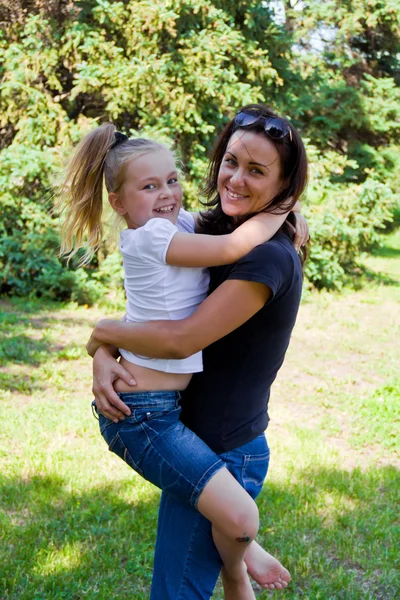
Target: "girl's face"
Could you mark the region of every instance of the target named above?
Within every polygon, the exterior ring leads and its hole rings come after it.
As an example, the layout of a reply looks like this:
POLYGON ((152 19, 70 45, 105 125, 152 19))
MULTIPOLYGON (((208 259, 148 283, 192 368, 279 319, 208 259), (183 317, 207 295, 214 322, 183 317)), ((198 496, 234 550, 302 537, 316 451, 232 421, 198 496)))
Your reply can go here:
POLYGON ((182 190, 178 178, 178 174, 173 156, 167 150, 161 149, 149 152, 131 160, 126 169, 126 177, 120 193, 109 193, 109 200, 113 208, 124 217, 129 228, 135 229, 144 225, 152 218, 165 218, 175 224, 182 204, 182 190))
POLYGON ((218 176, 218 190, 221 200, 222 210, 226 215, 238 218, 251 213, 255 213, 265 209, 282 188, 281 167, 281 160, 274 144, 265 135, 239 129, 231 137, 221 164, 218 176))

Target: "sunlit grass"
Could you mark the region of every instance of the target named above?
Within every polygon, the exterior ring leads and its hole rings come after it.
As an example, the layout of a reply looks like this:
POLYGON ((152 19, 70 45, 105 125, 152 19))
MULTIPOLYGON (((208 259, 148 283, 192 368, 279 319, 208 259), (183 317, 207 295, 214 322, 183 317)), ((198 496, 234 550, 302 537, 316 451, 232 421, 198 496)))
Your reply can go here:
MULTIPOLYGON (((292 572, 293 582, 279 597, 300 600, 393 600, 400 596, 398 564, 399 448, 399 286, 392 282, 400 280, 399 234, 386 238, 384 247, 377 256, 368 257, 368 268, 390 274, 390 286, 372 278, 360 291, 337 294, 314 294, 303 304, 287 359, 273 390, 268 438, 271 449, 270 471, 259 501, 261 516, 260 539, 264 546, 279 556, 292 572)), ((139 600, 148 598, 150 584, 159 492, 132 472, 106 449, 90 410, 91 368, 83 346, 95 321, 104 313, 101 309, 10 300, 1 305, 0 325, 4 335, 0 343, 0 404, 2 427, 0 431, 0 600, 57 600, 62 599, 139 600)), ((258 592, 261 599, 270 597, 269 592, 258 592)), ((213 598, 222 598, 220 586, 213 598)))

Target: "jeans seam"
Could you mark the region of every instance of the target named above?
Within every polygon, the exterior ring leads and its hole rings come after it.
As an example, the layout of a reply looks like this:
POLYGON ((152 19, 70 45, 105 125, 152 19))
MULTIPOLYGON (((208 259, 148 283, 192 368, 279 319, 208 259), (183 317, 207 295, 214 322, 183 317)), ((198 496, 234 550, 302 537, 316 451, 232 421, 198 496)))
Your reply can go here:
POLYGON ((143 477, 143 472, 142 470, 137 463, 132 457, 126 445, 123 441, 118 432, 116 436, 120 442, 124 449, 124 457, 123 459, 126 464, 135 471, 142 477, 143 477), (128 462, 127 457, 129 457, 129 461, 128 462))
MULTIPOLYGON (((151 418, 149 421, 143 421, 137 424, 139 424, 140 425, 146 436, 149 444, 152 444, 152 440, 149 435, 146 429, 146 425, 155 434, 154 438, 157 438, 168 430, 170 426, 167 427, 162 433, 157 431, 151 427, 152 426, 147 423, 151 422, 151 418)), ((170 410, 169 410, 167 414, 169 414, 179 409, 181 407, 175 407, 174 409, 170 410)))
POLYGON ((245 472, 247 465, 249 461, 249 455, 244 455, 244 458, 242 466, 240 475, 241 477, 241 482, 244 488, 245 486, 245 472))
POLYGON ((197 512, 196 519, 196 525, 193 529, 188 551, 182 576, 181 583, 177 600, 181 600, 179 599, 185 600, 184 596, 181 595, 183 586, 186 579, 186 574, 190 557, 192 552, 193 542, 195 534, 196 533, 200 523, 200 516, 201 516, 199 512, 197 512))
MULTIPOLYGON (((148 436, 146 430, 145 432, 147 437, 149 441, 149 443, 160 458, 172 468, 175 473, 176 473, 190 485, 190 487, 195 487, 194 491, 198 491, 198 486, 199 484, 205 476, 205 474, 201 477, 199 481, 194 485, 190 479, 189 479, 183 474, 168 460, 163 456, 153 442, 148 436)), ((189 504, 191 506, 197 511, 196 507, 192 503, 192 497, 194 492, 193 491, 190 497, 189 504)), ((212 466, 207 469, 206 474, 221 460, 219 458, 212 466)), ((142 460, 148 452, 149 448, 142 454, 140 461, 142 460)), ((126 449, 126 446, 122 439, 120 438, 122 444, 126 449)), ((136 465, 137 464, 132 458, 132 462, 136 465)), ((139 469, 143 472, 139 465, 137 465, 139 469)), ((169 493, 167 488, 165 491, 169 493)), ((158 488, 163 490, 165 488, 158 488)), ((143 475, 144 479, 147 478, 143 475)), ((223 462, 222 466, 225 466, 223 462)), ((129 456, 130 454, 128 450, 129 456)))
MULTIPOLYGON (((151 443, 152 445, 152 440, 151 440, 145 427, 143 422, 139 423, 139 424, 141 428, 145 434, 146 437, 148 441, 149 446, 151 443)), ((152 431, 154 431, 153 429, 152 431)))
POLYGON ((221 469, 226 466, 226 463, 219 458, 213 465, 211 465, 199 480, 194 487, 190 500, 190 504, 195 506, 197 510, 197 503, 199 498, 197 496, 197 500, 195 504, 193 504, 193 496, 199 492, 203 491, 205 487, 215 474, 221 469), (220 468, 216 471, 214 471, 210 477, 207 477, 209 473, 217 464, 221 464, 220 468))

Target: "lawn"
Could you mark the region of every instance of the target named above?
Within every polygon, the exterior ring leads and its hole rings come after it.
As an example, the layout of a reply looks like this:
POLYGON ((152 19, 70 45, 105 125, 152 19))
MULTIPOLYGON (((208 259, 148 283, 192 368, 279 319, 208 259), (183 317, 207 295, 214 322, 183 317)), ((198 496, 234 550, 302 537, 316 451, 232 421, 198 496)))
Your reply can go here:
MULTIPOLYGON (((333 294, 310 294, 303 303, 286 361, 273 390, 268 438, 271 450, 270 472, 259 500, 261 515, 260 542, 285 563, 294 578, 286 592, 274 592, 280 598, 319 600, 394 600, 400 597, 399 556, 399 465, 400 348, 399 323, 400 277, 400 231, 386 237, 383 249, 365 259, 372 275, 360 290, 333 294)), ((1 421, 0 446, 0 600, 30 600, 60 599, 139 600, 148 598, 150 584, 159 492, 141 479, 106 449, 90 410, 91 365, 83 346, 94 323, 104 312, 98 309, 29 301, 1 301, 2 337, 0 348, 1 421)), ((270 598, 270 592, 256 591, 260 599, 270 598)), ((213 598, 222 599, 220 586, 213 598)))

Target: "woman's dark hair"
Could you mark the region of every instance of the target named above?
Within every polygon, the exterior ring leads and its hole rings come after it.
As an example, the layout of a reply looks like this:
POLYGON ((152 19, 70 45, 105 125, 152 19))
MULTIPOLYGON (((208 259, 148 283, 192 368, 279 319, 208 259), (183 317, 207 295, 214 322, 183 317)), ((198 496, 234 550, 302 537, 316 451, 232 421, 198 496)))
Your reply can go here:
POLYGON ((264 104, 250 104, 241 108, 239 112, 243 112, 265 118, 256 121, 251 125, 244 127, 236 124, 234 118, 227 124, 217 140, 212 153, 203 193, 207 200, 201 203, 209 209, 201 213, 199 223, 201 230, 211 234, 221 234, 230 232, 237 226, 252 216, 252 214, 247 215, 239 222, 233 222, 233 218, 223 213, 217 184, 220 167, 230 139, 235 132, 239 130, 252 132, 266 136, 268 140, 274 144, 279 155, 282 169, 283 186, 279 194, 265 208, 266 212, 283 213, 291 210, 304 191, 307 183, 308 168, 305 148, 299 133, 287 120, 283 119, 290 130, 288 134, 279 139, 275 139, 267 134, 264 128, 266 117, 282 118, 264 104))

